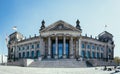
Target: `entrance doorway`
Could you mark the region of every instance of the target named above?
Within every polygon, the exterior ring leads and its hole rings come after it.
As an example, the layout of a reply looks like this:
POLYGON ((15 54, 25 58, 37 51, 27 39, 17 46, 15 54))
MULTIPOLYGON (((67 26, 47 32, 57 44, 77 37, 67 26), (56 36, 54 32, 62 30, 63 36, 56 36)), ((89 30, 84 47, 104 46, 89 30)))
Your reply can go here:
MULTIPOLYGON (((58 40, 58 57, 60 60, 63 56, 63 51, 64 45, 63 44, 63 40, 61 39, 62 40, 58 40)), ((56 50, 56 45, 55 40, 52 40, 51 49, 51 58, 55 58, 53 57, 57 54, 55 54, 56 50)), ((69 40, 66 40, 66 45, 65 43, 66 47, 65 45, 66 50, 65 48, 66 52, 66 57, 69 58, 69 40)))
POLYGON ((58 58, 62 58, 63 54, 63 40, 58 40, 58 58))
POLYGON ((69 40, 66 40, 66 57, 69 58, 69 40))

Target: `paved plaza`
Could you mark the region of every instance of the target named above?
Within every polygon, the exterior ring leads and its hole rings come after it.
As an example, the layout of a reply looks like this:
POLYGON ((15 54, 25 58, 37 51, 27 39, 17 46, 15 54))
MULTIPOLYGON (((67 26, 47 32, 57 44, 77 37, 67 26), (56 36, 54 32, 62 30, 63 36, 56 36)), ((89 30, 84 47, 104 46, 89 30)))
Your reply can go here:
POLYGON ((115 71, 114 70, 110 71, 105 71, 101 70, 103 69, 103 67, 99 67, 95 68, 96 67, 88 68, 38 68, 24 67, 10 66, 0 66, 0 74, 120 74, 120 72, 118 73, 114 73, 115 71))

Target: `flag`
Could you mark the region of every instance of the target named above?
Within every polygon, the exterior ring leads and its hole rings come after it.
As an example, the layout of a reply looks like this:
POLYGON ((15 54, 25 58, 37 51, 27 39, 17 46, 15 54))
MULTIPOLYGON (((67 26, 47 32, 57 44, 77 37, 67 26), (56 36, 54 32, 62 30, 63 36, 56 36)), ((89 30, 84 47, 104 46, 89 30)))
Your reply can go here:
POLYGON ((17 31, 17 26, 14 26, 12 29, 16 31, 17 31))
POLYGON ((105 25, 105 29, 107 26, 108 25, 105 25))

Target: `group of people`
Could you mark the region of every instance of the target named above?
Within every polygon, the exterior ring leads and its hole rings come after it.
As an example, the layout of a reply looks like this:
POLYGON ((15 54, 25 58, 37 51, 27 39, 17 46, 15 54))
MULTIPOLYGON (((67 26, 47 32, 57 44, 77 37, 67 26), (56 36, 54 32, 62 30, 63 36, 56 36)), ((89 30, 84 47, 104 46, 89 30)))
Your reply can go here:
POLYGON ((117 67, 115 64, 114 68, 106 68, 108 67, 106 66, 105 65, 103 70, 106 71, 104 70, 112 71, 112 69, 114 69, 114 71, 117 67))

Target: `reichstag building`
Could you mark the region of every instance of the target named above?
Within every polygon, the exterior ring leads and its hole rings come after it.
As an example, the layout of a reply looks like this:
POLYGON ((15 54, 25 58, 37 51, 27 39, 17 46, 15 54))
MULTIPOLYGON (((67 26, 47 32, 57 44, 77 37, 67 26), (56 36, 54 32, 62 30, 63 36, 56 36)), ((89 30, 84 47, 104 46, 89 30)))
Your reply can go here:
POLYGON ((41 22, 41 26, 39 30, 39 36, 36 36, 36 33, 34 37, 29 36, 29 38, 24 37, 20 32, 17 32, 17 31, 9 35, 9 41, 7 47, 8 45, 8 61, 17 60, 24 58, 27 59, 27 58, 34 59, 39 59, 37 58, 46 59, 76 59, 83 60, 98 59, 105 60, 110 61, 108 60, 113 60, 114 54, 114 46, 113 35, 106 31, 105 31, 101 33, 96 37, 94 38, 95 37, 84 35, 86 36, 82 36, 82 30, 80 25, 80 21, 78 19, 76 22, 76 26, 70 25, 72 24, 67 23, 64 21, 60 20, 46 27, 45 25, 45 21, 44 20, 41 22))

